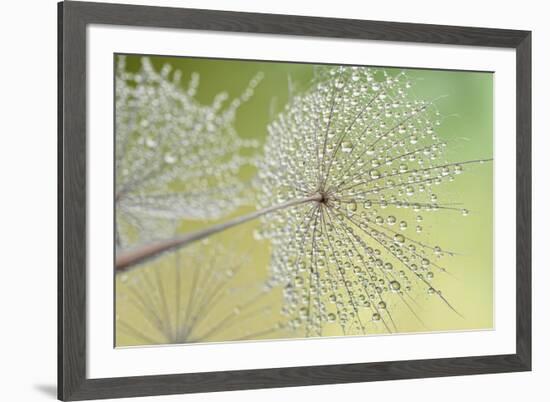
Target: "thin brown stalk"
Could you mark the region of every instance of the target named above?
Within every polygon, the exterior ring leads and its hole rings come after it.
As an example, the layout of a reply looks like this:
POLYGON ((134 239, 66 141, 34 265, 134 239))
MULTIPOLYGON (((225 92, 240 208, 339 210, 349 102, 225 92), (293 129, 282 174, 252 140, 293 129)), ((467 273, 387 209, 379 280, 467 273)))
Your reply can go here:
POLYGON ((239 216, 226 222, 214 225, 206 228, 168 239, 153 242, 136 247, 132 249, 122 251, 117 253, 115 263, 115 268, 117 272, 125 271, 133 267, 138 264, 155 257, 162 253, 183 247, 191 243, 205 238, 233 227, 258 218, 264 215, 283 209, 310 202, 320 202, 323 198, 322 194, 316 193, 307 197, 289 201, 259 210, 246 215, 239 216))

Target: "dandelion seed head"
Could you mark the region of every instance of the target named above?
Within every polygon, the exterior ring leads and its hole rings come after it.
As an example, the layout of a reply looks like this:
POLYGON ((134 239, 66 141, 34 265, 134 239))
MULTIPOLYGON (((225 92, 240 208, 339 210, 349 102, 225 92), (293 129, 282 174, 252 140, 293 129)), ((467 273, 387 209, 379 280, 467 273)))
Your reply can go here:
POLYGON ((384 331, 391 332, 399 330, 391 312, 395 305, 407 306, 416 315, 411 302, 411 292, 435 293, 443 303, 453 307, 430 283, 435 271, 447 272, 436 260, 451 253, 430 244, 423 235, 421 222, 425 214, 456 212, 465 216, 464 210, 447 205, 439 194, 440 184, 449 182, 464 171, 466 163, 450 163, 445 156, 445 143, 439 135, 442 118, 434 102, 412 97, 413 83, 404 72, 394 74, 380 69, 353 67, 321 67, 309 90, 293 98, 282 113, 269 126, 264 158, 259 163, 259 204, 264 207, 301 198, 313 197, 314 201, 301 203, 264 217, 261 236, 270 240, 272 249, 271 272, 274 282, 284 284, 285 307, 283 313, 289 316, 291 329, 302 330, 309 336, 320 336, 326 325, 339 325, 344 334, 359 334, 384 331))
POLYGON ((264 282, 239 276, 246 268, 248 257, 234 252, 218 243, 202 242, 173 253, 168 254, 151 265, 117 276, 117 322, 117 338, 128 344, 135 345, 199 343, 235 340, 257 339, 281 334, 287 326, 273 319, 270 304, 274 302, 269 297, 273 287, 264 282))
POLYGON ((115 192, 117 237, 118 244, 124 247, 136 242, 164 237, 172 231, 178 219, 218 219, 249 200, 245 184, 237 177, 243 166, 250 163, 250 150, 258 147, 257 141, 240 138, 234 127, 235 114, 238 108, 252 96, 255 88, 262 79, 261 75, 255 76, 240 97, 230 100, 227 93, 222 92, 215 96, 211 104, 202 104, 195 98, 199 85, 199 75, 194 73, 185 87, 181 82, 182 72, 174 70, 167 64, 157 71, 147 57, 141 58, 141 69, 135 73, 127 70, 124 55, 117 58, 115 86, 116 129, 116 188, 115 192))

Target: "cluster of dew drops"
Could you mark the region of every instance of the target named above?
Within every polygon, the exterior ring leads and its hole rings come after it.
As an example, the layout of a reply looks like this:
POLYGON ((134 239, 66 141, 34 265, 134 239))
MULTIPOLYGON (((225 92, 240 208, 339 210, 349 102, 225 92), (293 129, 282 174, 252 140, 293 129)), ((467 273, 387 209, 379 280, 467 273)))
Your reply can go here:
POLYGON ((437 245, 424 229, 425 216, 429 215, 429 222, 436 222, 441 214, 468 215, 469 210, 456 205, 455 199, 445 200, 445 190, 439 198, 439 188, 447 186, 470 164, 483 162, 451 163, 445 159, 446 144, 438 135, 442 118, 434 102, 415 99, 412 94, 414 82, 403 72, 359 67, 319 67, 312 88, 295 98, 268 128, 269 135, 265 148, 265 155, 258 167, 261 192, 258 203, 265 207, 322 193, 322 200, 301 203, 264 217, 262 227, 255 235, 270 240, 272 248, 271 267, 272 281, 285 285, 283 314, 288 315, 291 329, 304 329, 306 336, 320 336, 326 325, 336 322, 345 334, 400 331, 391 311, 405 309, 420 319, 415 308, 415 296, 418 292, 434 296, 452 310, 456 310, 432 283, 436 272, 448 273, 438 260, 453 253, 437 245))

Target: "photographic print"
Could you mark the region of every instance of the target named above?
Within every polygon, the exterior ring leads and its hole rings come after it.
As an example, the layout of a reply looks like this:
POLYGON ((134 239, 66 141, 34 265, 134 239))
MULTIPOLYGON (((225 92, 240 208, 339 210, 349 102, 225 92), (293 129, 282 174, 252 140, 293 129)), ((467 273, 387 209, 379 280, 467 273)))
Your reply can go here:
POLYGON ((493 72, 417 69, 394 66, 360 66, 119 54, 114 57, 115 230, 115 347, 130 346, 418 333, 493 329, 493 72))

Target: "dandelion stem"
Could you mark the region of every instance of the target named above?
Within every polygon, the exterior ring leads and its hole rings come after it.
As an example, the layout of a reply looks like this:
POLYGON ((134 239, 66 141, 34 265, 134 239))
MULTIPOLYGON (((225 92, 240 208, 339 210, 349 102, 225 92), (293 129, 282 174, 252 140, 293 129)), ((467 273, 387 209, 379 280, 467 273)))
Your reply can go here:
POLYGON ((226 222, 218 224, 173 238, 154 242, 139 246, 135 248, 117 253, 115 267, 118 272, 127 270, 137 264, 145 261, 167 251, 177 249, 199 240, 233 227, 258 218, 264 215, 283 209, 310 202, 318 202, 322 201, 323 197, 320 193, 316 193, 307 197, 292 200, 259 210, 246 215, 240 216, 226 222))

